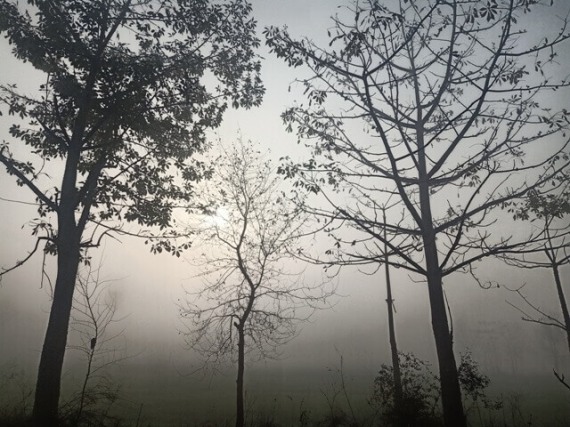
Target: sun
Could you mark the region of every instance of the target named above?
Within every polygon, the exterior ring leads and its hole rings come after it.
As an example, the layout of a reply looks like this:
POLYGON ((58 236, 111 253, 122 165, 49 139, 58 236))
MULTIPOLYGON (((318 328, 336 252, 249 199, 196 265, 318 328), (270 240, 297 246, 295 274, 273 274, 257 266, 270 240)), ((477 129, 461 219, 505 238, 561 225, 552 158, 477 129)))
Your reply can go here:
POLYGON ((229 219, 229 212, 227 208, 223 207, 218 207, 215 213, 207 216, 205 220, 206 224, 210 227, 214 226, 217 227, 224 227, 228 225, 229 219))

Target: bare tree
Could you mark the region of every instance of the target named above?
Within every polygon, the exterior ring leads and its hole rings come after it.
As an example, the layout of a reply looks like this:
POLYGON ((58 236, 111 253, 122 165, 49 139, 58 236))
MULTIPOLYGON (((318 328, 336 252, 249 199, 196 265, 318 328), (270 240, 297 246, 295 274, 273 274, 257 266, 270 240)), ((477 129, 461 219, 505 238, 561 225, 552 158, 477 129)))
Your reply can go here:
POLYGON ((266 40, 272 51, 293 67, 303 66, 310 71, 309 77, 299 81, 309 102, 292 107, 282 114, 288 128, 313 149, 311 158, 300 164, 289 162, 281 167, 281 172, 309 191, 318 194, 325 204, 313 206, 313 212, 358 229, 363 237, 344 241, 352 245, 367 242, 359 249, 367 259, 384 257, 382 249, 375 251, 372 239, 380 249, 385 242, 392 254, 386 262, 419 275, 426 281, 438 361, 445 426, 466 426, 452 336, 443 283, 444 278, 455 272, 472 272, 476 262, 539 237, 535 234, 516 241, 509 231, 499 225, 506 217, 501 207, 513 208, 531 190, 548 182, 560 186, 559 172, 568 164, 568 112, 556 105, 556 90, 565 93, 568 83, 565 72, 554 78, 558 47, 568 40, 565 18, 559 17, 541 1, 491 0, 487 2, 428 0, 420 2, 401 0, 392 2, 393 9, 376 0, 356 1, 334 18, 326 49, 307 39, 294 40, 285 29, 266 28, 266 40), (525 30, 535 13, 553 23, 550 34, 533 35, 525 30), (382 208, 390 197, 400 200, 383 221, 382 208))
MULTIPOLYGON (((304 248, 299 248, 296 255, 303 260, 319 265, 323 265, 325 269, 331 277, 336 276, 344 266, 357 266, 360 272, 366 275, 376 275, 383 267, 385 282, 389 342, 392 363, 395 397, 395 406, 400 406, 403 394, 395 318, 395 301, 393 297, 393 288, 390 270, 391 266, 389 260, 391 255, 397 255, 389 246, 388 242, 397 239, 396 235, 388 235, 387 229, 383 229, 384 242, 378 242, 374 236, 365 236, 355 239, 354 229, 359 236, 360 230, 349 222, 342 221, 334 226, 334 216, 325 213, 327 220, 322 228, 333 240, 333 248, 317 254, 312 254, 304 248), (339 230, 346 231, 339 235, 339 230)), ((417 244, 405 244, 399 239, 398 251, 402 252, 417 249, 417 244)), ((379 212, 384 222, 386 222, 386 210, 394 208, 396 204, 384 204, 379 207, 379 212)), ((316 212, 310 208, 311 213, 317 213, 317 216, 323 216, 323 210, 316 212)))
POLYGON ((131 356, 127 355, 125 348, 118 342, 125 330, 118 325, 125 317, 117 317, 117 304, 116 299, 109 288, 111 281, 101 278, 101 265, 94 269, 90 263, 78 277, 77 293, 74 299, 73 310, 71 316, 71 328, 77 335, 79 343, 67 346, 72 350, 76 350, 84 354, 86 363, 85 372, 80 390, 75 398, 67 405, 70 409, 75 425, 79 425, 85 417, 85 410, 94 406, 102 400, 112 403, 117 399, 117 392, 105 371, 109 366, 117 364, 131 356))
POLYGON ((261 358, 274 357, 278 354, 278 347, 292 339, 297 333, 296 325, 308 319, 315 309, 321 306, 332 293, 327 286, 306 284, 302 271, 292 272, 294 265, 291 252, 308 230, 308 219, 302 208, 291 203, 279 190, 279 180, 270 162, 251 145, 240 141, 235 147, 224 151, 217 163, 218 167, 211 182, 214 186, 206 190, 207 197, 218 201, 216 211, 202 222, 203 247, 202 264, 205 287, 198 292, 189 294, 185 305, 181 306, 181 315, 193 321, 186 335, 187 343, 205 357, 207 363, 217 363, 237 355, 236 427, 243 427, 245 421, 244 406, 244 379, 246 354, 251 353, 261 358))

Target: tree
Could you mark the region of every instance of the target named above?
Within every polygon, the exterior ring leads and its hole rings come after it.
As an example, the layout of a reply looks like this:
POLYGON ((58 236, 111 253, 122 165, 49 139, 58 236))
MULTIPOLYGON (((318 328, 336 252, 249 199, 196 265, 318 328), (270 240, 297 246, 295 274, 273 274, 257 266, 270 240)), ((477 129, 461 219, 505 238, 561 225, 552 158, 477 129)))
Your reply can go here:
POLYGON ((86 367, 79 394, 67 404, 70 408, 70 418, 74 419, 73 425, 79 425, 86 420, 98 416, 93 411, 93 407, 102 400, 114 403, 117 398, 117 390, 105 374, 105 369, 122 361, 129 357, 117 345, 117 339, 123 335, 124 329, 114 329, 119 322, 125 318, 116 317, 117 303, 109 288, 110 280, 104 280, 101 276, 102 263, 97 268, 87 265, 85 272, 78 274, 78 283, 71 318, 71 327, 79 339, 79 343, 67 347, 85 354, 86 367))
MULTIPOLYGON (((570 313, 560 273, 561 267, 570 264, 569 243, 570 233, 566 216, 570 213, 570 193, 568 187, 568 178, 566 178, 564 186, 555 193, 542 193, 536 190, 530 191, 524 203, 519 211, 515 213, 514 219, 520 219, 529 221, 535 224, 543 238, 538 247, 522 248, 511 253, 504 253, 500 256, 507 264, 526 269, 534 269, 547 268, 551 269, 562 316, 562 320, 541 308, 525 296, 522 289, 525 285, 513 290, 523 302, 523 307, 507 301, 506 302, 522 314, 522 320, 547 326, 552 326, 560 329, 566 334, 567 347, 570 352, 570 313), (546 260, 537 258, 537 254, 544 254, 546 260)), ((570 390, 570 386, 566 381, 565 376, 553 369, 554 376, 566 389, 570 390)))
MULTIPOLYGON (((568 39, 564 17, 551 26, 552 34, 534 35, 525 30, 535 14, 554 21, 553 13, 541 1, 492 0, 482 3, 465 0, 412 2, 405 0, 391 2, 393 9, 376 0, 356 1, 334 18, 327 49, 307 39, 294 40, 285 29, 265 28, 266 44, 292 67, 305 66, 310 76, 299 81, 309 102, 287 109, 282 116, 287 128, 312 148, 312 156, 302 164, 287 162, 280 171, 306 190, 319 194, 326 204, 312 208, 314 212, 350 224, 362 234, 345 242, 351 245, 368 238, 395 251, 388 263, 420 275, 426 281, 438 362, 445 426, 466 426, 443 284, 444 278, 456 272, 472 272, 476 262, 538 236, 528 236, 517 242, 504 227, 496 226, 505 219, 499 208, 514 209, 529 191, 546 183, 561 184, 557 174, 568 164, 568 111, 559 108, 553 95, 568 88, 566 79, 553 77, 558 47, 568 39), (389 197, 400 201, 383 222, 381 212, 389 197)), ((381 250, 374 254, 374 244, 360 249, 368 259, 381 258, 381 250)))
MULTIPOLYGON (((395 406, 399 406, 402 401, 403 391, 395 322, 395 301, 393 297, 389 258, 394 252, 389 249, 388 242, 398 236, 388 236, 386 228, 382 231, 384 239, 383 245, 379 245, 374 237, 366 236, 355 240, 353 230, 360 231, 357 227, 352 227, 350 221, 347 225, 343 220, 338 225, 332 225, 336 217, 320 210, 315 212, 319 216, 324 216, 328 219, 322 228, 332 239, 334 249, 329 249, 317 255, 308 253, 303 247, 296 252, 298 257, 313 264, 322 265, 327 272, 334 277, 339 273, 340 268, 347 266, 357 266, 361 272, 367 275, 375 275, 383 266, 385 279, 389 342, 393 369, 392 370, 395 394, 394 399, 395 406), (347 237, 340 236, 337 232, 344 227, 351 230, 343 234, 347 237), (372 272, 363 268, 372 266, 372 272)), ((417 245, 411 244, 404 245, 400 240, 398 248, 399 252, 415 250, 417 245)), ((396 206, 385 204, 378 207, 384 223, 386 221, 386 210, 396 206)))
POLYGON ((307 319, 332 293, 324 287, 305 284, 302 272, 291 272, 292 258, 291 252, 308 230, 308 219, 301 208, 290 203, 284 194, 279 192, 279 180, 270 162, 251 145, 240 141, 236 146, 224 151, 217 162, 218 166, 211 181, 212 186, 204 191, 205 197, 216 202, 217 210, 202 223, 203 248, 202 263, 205 287, 197 293, 192 293, 181 309, 182 316, 191 320, 192 325, 186 335, 188 345, 203 355, 207 363, 216 363, 237 354, 236 427, 244 427, 244 379, 246 354, 256 352, 260 358, 276 356, 278 348, 296 335, 296 324, 307 319))
MULTIPOLYGON (((181 200, 188 202, 192 195, 192 183, 208 176, 208 166, 192 160, 192 156, 205 148, 204 130, 218 126, 229 103, 234 107, 247 107, 258 104, 263 91, 259 77, 260 64, 253 50, 258 44, 250 6, 245 0, 209 1, 94 0, 88 3, 76 0, 29 0, 27 8, 14 1, 2 0, 0 4, 0 29, 13 47, 13 55, 45 75, 45 83, 33 95, 22 95, 14 85, 3 84, 0 88, 0 101, 15 121, 8 131, 13 141, 0 144, 0 161, 19 184, 31 190, 37 200, 39 217, 33 232, 46 242, 45 251, 57 255, 57 273, 51 310, 40 361, 33 414, 36 421, 55 426, 60 387, 60 380, 77 271, 84 249, 98 245, 102 237, 126 220, 164 230, 171 224, 172 208, 181 200), (48 163, 60 174, 60 184, 55 183, 44 173, 43 165, 48 163), (58 224, 49 224, 46 219, 49 214, 55 215, 58 224)), ((171 241, 162 241, 154 249, 178 252, 171 241)))
POLYGON ((570 263, 570 255, 568 251, 570 244, 570 233, 566 216, 570 213, 570 193, 566 185, 565 191, 552 194, 542 194, 536 190, 529 192, 526 201, 515 215, 515 219, 530 220, 539 230, 543 237, 541 244, 537 247, 526 248, 510 253, 501 254, 501 258, 508 264, 527 269, 548 268, 552 271, 554 282, 562 316, 562 321, 547 313, 531 302, 522 292, 521 288, 515 290, 533 314, 529 314, 522 308, 513 304, 508 303, 523 314, 523 320, 560 328, 565 332, 568 350, 570 351, 570 315, 562 281, 560 273, 560 268, 570 263), (546 259, 537 258, 537 254, 543 254, 546 259))
MULTIPOLYGON (((393 377, 394 391, 394 406, 399 409, 402 405, 404 393, 400 366, 400 362, 395 323, 395 301, 393 297, 389 257, 394 252, 389 249, 388 242, 396 237, 394 236, 389 237, 385 227, 383 233, 384 240, 383 246, 379 246, 373 237, 368 236, 361 240, 359 246, 364 246, 364 251, 355 250, 356 243, 353 233, 347 233, 350 239, 348 241, 331 232, 331 229, 326 229, 334 240, 335 250, 327 250, 326 255, 334 255, 332 259, 316 261, 325 264, 327 269, 335 266, 356 265, 361 266, 370 264, 374 266, 374 272, 365 274, 375 274, 383 265, 385 278, 388 330, 392 368, 391 372, 393 377)), ((383 205, 378 207, 381 213, 383 222, 386 223, 386 215, 387 205, 383 205)), ((401 242, 397 249, 401 252, 415 247, 408 245, 406 249, 401 242)))
MULTIPOLYGON (((388 242, 387 230, 384 227, 384 246, 383 250, 386 287, 386 297, 388 320, 389 339, 391 352, 393 378, 394 382, 394 401, 395 407, 399 409, 401 407, 403 398, 403 390, 398 348, 395 328, 394 311, 394 300, 392 294, 392 285, 390 273, 388 242)), ((382 210, 382 219, 385 224, 386 222, 385 206, 382 210)))

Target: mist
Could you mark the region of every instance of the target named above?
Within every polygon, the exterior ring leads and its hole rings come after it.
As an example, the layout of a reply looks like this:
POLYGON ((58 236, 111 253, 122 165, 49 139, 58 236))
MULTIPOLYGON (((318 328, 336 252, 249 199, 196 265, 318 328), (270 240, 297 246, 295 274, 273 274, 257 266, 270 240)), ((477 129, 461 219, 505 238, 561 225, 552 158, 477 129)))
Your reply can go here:
MULTIPOLYGON (((106 332, 111 363, 100 371, 98 379, 117 397, 103 403, 107 412, 129 426, 229 425, 234 422, 236 371, 234 359, 211 367, 184 340, 189 324, 180 316, 180 308, 190 292, 197 292, 205 283, 194 263, 203 249, 196 243, 177 257, 165 253, 153 254, 143 240, 121 233, 104 240, 100 247, 90 251, 90 262, 106 283, 103 296, 116 304, 115 320, 106 332)), ((308 425, 302 419, 325 423, 334 411, 356 414, 372 426, 376 410, 371 403, 375 379, 383 365, 391 365, 384 272, 377 266, 345 266, 333 274, 321 265, 306 265, 303 277, 309 284, 325 280, 336 285, 336 293, 330 300, 330 307, 317 310, 309 321, 298 323, 296 337, 280 347, 275 358, 246 357, 245 400, 247 425, 308 425)), ((515 306, 525 306, 515 290, 522 288, 527 299, 547 313, 559 313, 560 309, 550 269, 520 269, 491 258, 474 264, 474 275, 455 273, 443 279, 456 357, 469 353, 481 372, 491 380, 485 396, 502 403, 501 409, 489 410, 495 420, 509 425, 564 426, 570 418, 570 392, 554 377, 553 372, 570 374, 570 358, 563 330, 523 320, 515 306)), ((302 90, 289 86, 294 78, 302 78, 304 70, 293 69, 270 53, 263 41, 262 29, 269 25, 287 26, 296 37, 306 36, 325 47, 328 42, 327 31, 332 25, 329 17, 345 11, 337 7, 348 2, 321 0, 312 2, 255 0, 251 2, 261 44, 259 51, 264 60, 261 75, 266 91, 262 105, 248 110, 229 108, 220 127, 207 133, 210 140, 234 141, 238 134, 270 151, 271 160, 277 165, 284 156, 302 160, 309 150, 285 129, 280 114, 302 96, 302 90)), ((2 276, 0 283, 0 414, 29 415, 32 407, 36 377, 51 304, 53 282, 57 271, 55 257, 38 252, 23 265, 2 276)), ((421 277, 403 269, 392 269, 392 283, 399 350, 427 362, 435 374, 438 366, 432 328, 427 284, 421 277)), ((27 256, 34 244, 29 223, 38 217, 35 197, 3 169, 0 173, 0 268, 7 269, 27 256)), ((70 329, 62 377, 61 402, 71 401, 79 392, 87 368, 85 353, 72 347, 83 345, 80 331, 70 329)), ((19 87, 32 92, 42 83, 31 68, 14 60, 9 43, 3 38, 0 43, 3 60, 2 83, 17 82, 19 87)), ((60 178, 62 162, 47 165, 42 184, 60 178)), ((507 214, 501 215, 497 227, 511 229, 511 235, 523 233, 507 214)), ((312 250, 321 255, 329 247, 324 241, 307 240, 312 250)), ((0 117, 0 139, 8 139, 9 116, 0 117)), ((569 265, 560 268, 560 275, 568 295, 569 265)), ((185 210, 181 208, 172 215, 181 225, 188 220, 185 210)), ((565 105, 567 98, 560 92, 555 93, 555 104, 565 105)), ((125 231, 136 233, 141 229, 135 224, 126 224, 125 231)), ((558 58, 567 73, 568 55, 558 58)), ((470 425, 484 425, 485 414, 470 425)), ((79 271, 85 273, 89 267, 82 264, 79 271)), ((536 33, 546 30, 537 24, 536 33)))
MULTIPOLYGON (((104 249, 102 268, 105 277, 115 279, 110 287, 118 303, 118 315, 125 318, 115 326, 125 331, 115 344, 129 357, 108 368, 107 375, 118 385, 121 398, 115 405, 117 414, 132 421, 140 418, 150 425, 180 425, 231 420, 234 402, 235 373, 231 362, 219 367, 219 371, 195 371, 203 366, 200 357, 187 347, 178 331, 184 330, 176 305, 188 286, 199 286, 190 267, 180 268, 181 261, 167 255, 151 255, 143 243, 129 241, 129 255, 125 256, 125 243, 109 242, 104 249), (113 267, 113 254, 123 262, 113 267)), ((346 386, 353 402, 363 414, 371 411, 366 401, 371 397, 374 379, 381 364, 390 362, 384 301, 386 297, 381 274, 368 277, 355 269, 345 269, 338 276, 338 295, 332 308, 318 312, 309 323, 301 325, 299 336, 282 348, 278 360, 248 360, 247 398, 252 413, 274 418, 293 426, 302 408, 311 409, 314 418, 325 417, 329 410, 326 396, 332 397, 340 383, 339 371, 342 360, 346 386)), ((552 377, 552 369, 563 372, 570 362, 562 331, 523 322, 519 313, 505 303, 516 299, 506 286, 514 287, 526 282, 530 297, 544 308, 556 309, 555 294, 540 287, 551 279, 543 272, 528 273, 496 266, 502 278, 500 288, 484 289, 465 276, 459 276, 457 282, 447 286, 458 352, 470 351, 484 373, 491 378, 490 395, 513 403, 509 411, 522 407, 535 424, 564 422, 570 412, 570 405, 552 377)), ((2 348, 0 363, 2 371, 2 402, 18 405, 23 394, 31 392, 49 307, 49 292, 39 288, 41 265, 35 265, 27 275, 17 272, 2 283, 0 305, 2 348)), ((435 350, 431 333, 425 284, 413 282, 403 273, 394 278, 398 337, 402 351, 412 353, 436 366, 435 350)), ((64 367, 63 397, 75 393, 85 368, 85 361, 81 354, 68 350, 64 367)), ((71 332, 70 341, 78 338, 71 332)), ((347 407, 339 397, 339 405, 347 407)))

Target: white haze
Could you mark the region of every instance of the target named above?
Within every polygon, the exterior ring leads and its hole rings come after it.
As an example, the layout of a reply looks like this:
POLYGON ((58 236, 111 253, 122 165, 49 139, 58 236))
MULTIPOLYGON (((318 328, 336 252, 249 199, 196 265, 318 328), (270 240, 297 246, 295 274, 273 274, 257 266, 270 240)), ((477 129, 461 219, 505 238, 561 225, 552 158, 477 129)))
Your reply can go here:
MULTIPOLYGON (((143 404, 144 418, 159 425, 178 425, 176 419, 204 416, 233 399, 233 371, 231 365, 218 376, 184 376, 200 365, 199 357, 186 347, 179 331, 183 326, 178 315, 177 301, 184 296, 184 288, 197 289, 200 285, 191 265, 183 260, 167 255, 152 255, 142 241, 125 236, 107 240, 101 249, 94 253, 94 263, 102 261, 102 276, 115 280, 111 287, 117 299, 119 316, 127 316, 122 322, 126 354, 134 356, 113 369, 129 399, 129 413, 134 419, 143 404), (174 396, 169 394, 168 387, 181 391, 174 396)), ((342 355, 349 389, 361 397, 369 393, 374 376, 381 364, 389 361, 384 281, 382 272, 370 276, 348 267, 337 276, 339 296, 333 309, 317 313, 310 323, 303 325, 300 335, 283 349, 281 360, 250 363, 247 368, 256 373, 248 381, 249 398, 264 406, 275 394, 283 408, 288 405, 299 406, 303 393, 315 402, 322 400, 333 375, 327 368, 337 369, 342 355)), ((548 271, 520 271, 492 261, 477 264, 481 279, 499 283, 499 288, 482 289, 469 276, 457 274, 446 279, 446 291, 452 311, 456 351, 462 352, 469 348, 482 370, 494 379, 496 393, 520 392, 527 395, 529 405, 538 389, 524 382, 536 377, 551 379, 553 369, 570 371, 570 362, 563 335, 557 330, 522 322, 519 314, 505 300, 518 301, 506 286, 515 288, 525 283, 528 295, 541 306, 558 313, 554 286, 548 271)), ((0 389, 7 372, 17 372, 31 385, 34 380, 50 305, 47 280, 42 280, 42 255, 38 253, 24 266, 5 276, 0 285, 0 389)), ((264 57, 263 80, 268 90, 262 107, 249 111, 229 111, 222 127, 211 135, 229 144, 239 134, 270 149, 275 159, 285 155, 300 156, 303 152, 294 135, 285 133, 279 115, 288 106, 292 105, 299 91, 287 89, 297 72, 273 57, 262 47, 261 52, 264 57)), ((398 270, 393 272, 398 340, 400 349, 434 362, 435 356, 425 284, 413 282, 418 279, 398 270)), ((336 1, 305 1, 255 0, 252 5, 261 31, 265 25, 287 25, 294 36, 307 35, 326 44, 326 28, 331 25, 328 17, 337 12, 336 1)), ((38 215, 33 206, 0 200, 0 266, 8 268, 32 249, 34 241, 26 224, 38 215)), ((11 60, 6 40, 1 40, 3 81, 15 81, 32 92, 40 82, 26 65, 18 65, 11 60)), ((35 199, 2 170, 0 174, 0 198, 30 203, 35 199)), ((78 354, 67 354, 64 384, 73 389, 73 378, 81 375, 73 366, 81 367, 78 354)), ((552 401, 553 410, 570 417, 570 405, 552 401)), ((0 134, 7 139, 7 118, 0 117, 0 134)), ((568 267, 561 271, 566 286, 570 280, 568 267)), ((53 261, 47 259, 47 271, 54 277, 53 261)), ((58 179, 57 170, 49 170, 54 180, 58 179)), ((183 256, 192 259, 192 249, 183 256)))

